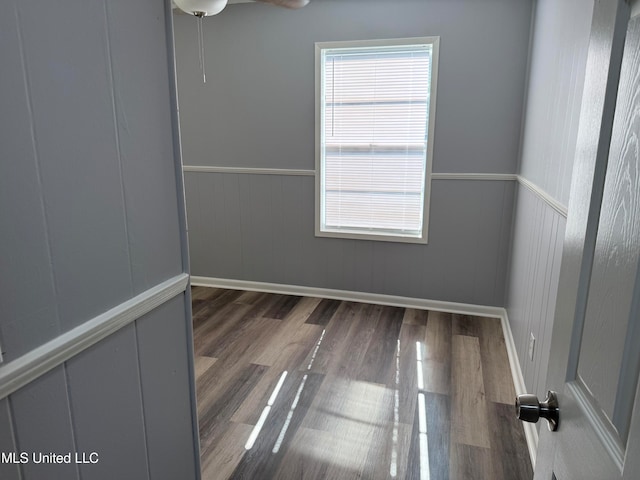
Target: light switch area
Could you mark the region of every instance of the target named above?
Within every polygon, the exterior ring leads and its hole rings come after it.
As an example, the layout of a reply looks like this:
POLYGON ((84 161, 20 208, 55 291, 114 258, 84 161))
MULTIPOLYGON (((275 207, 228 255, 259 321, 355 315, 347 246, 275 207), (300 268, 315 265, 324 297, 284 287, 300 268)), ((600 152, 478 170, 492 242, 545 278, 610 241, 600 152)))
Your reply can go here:
POLYGON ((530 333, 529 347, 528 351, 530 360, 533 361, 534 357, 535 345, 536 339, 533 334, 533 332, 530 333))

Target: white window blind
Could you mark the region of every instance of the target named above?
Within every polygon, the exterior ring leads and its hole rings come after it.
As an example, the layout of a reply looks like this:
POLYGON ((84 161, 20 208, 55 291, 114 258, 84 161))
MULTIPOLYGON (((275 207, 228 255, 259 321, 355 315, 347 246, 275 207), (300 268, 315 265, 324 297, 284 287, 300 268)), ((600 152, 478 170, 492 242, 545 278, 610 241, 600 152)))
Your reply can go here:
POLYGON ((417 238, 423 238, 429 124, 432 88, 431 82, 434 44, 430 42, 419 44, 333 48, 321 48, 320 142, 320 231, 353 234, 417 238))

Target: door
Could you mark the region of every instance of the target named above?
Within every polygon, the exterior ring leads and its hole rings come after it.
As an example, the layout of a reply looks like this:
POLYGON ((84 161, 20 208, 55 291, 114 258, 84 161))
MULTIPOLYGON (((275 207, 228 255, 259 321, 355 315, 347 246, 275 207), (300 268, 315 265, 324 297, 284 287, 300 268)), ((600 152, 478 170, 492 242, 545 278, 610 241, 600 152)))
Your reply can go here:
POLYGON ((562 262, 547 387, 559 393, 560 425, 555 433, 542 428, 535 472, 536 480, 594 479, 599 480, 640 479, 640 393, 639 389, 640 351, 640 0, 625 1, 603 0, 595 3, 574 173, 562 262))

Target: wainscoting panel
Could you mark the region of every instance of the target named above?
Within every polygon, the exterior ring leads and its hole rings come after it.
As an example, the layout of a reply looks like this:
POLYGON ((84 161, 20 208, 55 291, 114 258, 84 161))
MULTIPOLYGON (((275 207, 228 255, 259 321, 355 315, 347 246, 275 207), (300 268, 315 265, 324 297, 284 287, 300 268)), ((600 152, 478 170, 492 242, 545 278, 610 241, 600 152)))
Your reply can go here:
POLYGON ((385 294, 501 307, 504 302, 507 255, 515 181, 432 180, 429 244, 424 245, 314 237, 314 177, 300 176, 185 172, 192 269, 192 275, 385 294))
POLYGON ((197 478, 196 461, 197 450, 193 442, 190 413, 189 358, 184 355, 185 344, 191 341, 184 319, 186 293, 182 293, 125 327, 28 384, 0 402, 0 452, 51 453, 97 453, 100 461, 95 464, 36 464, 31 461, 18 467, 0 463, 1 479, 12 478, 14 468, 19 468, 23 479, 58 478, 70 479, 85 478, 98 479, 125 478, 171 480, 177 478, 197 478))
POLYGON ((94 465, 82 465, 80 469, 82 478, 101 479, 124 478, 148 479, 147 452, 135 326, 131 323, 90 349, 72 358, 68 363, 68 385, 78 451, 98 452, 101 458, 100 462, 94 465))
POLYGON ((593 5, 593 0, 538 0, 535 4, 530 56, 529 76, 523 127, 517 199, 514 229, 511 246, 510 275, 506 306, 519 361, 522 369, 527 390, 541 397, 545 397, 551 333, 553 325, 570 187, 575 155, 576 141, 581 105, 593 5), (533 359, 528 354, 531 333, 536 338, 533 359))
MULTIPOLYGON (((9 402, 7 398, 0 399, 0 452, 15 452, 17 450, 13 433, 12 418, 9 409, 9 402)), ((11 463, 0 462, 0 478, 8 480, 21 480, 19 466, 11 463)))
POLYGON ((19 452, 27 452, 30 457, 29 462, 21 466, 25 478, 67 478, 71 480, 80 478, 77 465, 73 464, 36 464, 31 461, 33 452, 46 454, 52 452, 59 454, 64 454, 77 451, 76 447, 66 380, 66 365, 61 365, 14 393, 11 397, 13 416, 16 428, 16 440, 19 447, 19 452))
POLYGON ((513 244, 510 289, 507 301, 507 311, 518 356, 526 385, 530 392, 542 397, 546 394, 545 386, 560 267, 566 219, 527 188, 519 186, 513 244), (536 340, 533 359, 529 358, 529 342, 532 332, 536 340))
POLYGON ((137 343, 142 394, 145 416, 145 426, 150 478, 154 480, 167 480, 196 478, 194 452, 189 411, 190 407, 188 358, 176 345, 185 345, 192 340, 187 333, 187 328, 183 320, 185 309, 185 295, 181 294, 136 321, 137 343), (169 445, 166 440, 173 439, 169 445))

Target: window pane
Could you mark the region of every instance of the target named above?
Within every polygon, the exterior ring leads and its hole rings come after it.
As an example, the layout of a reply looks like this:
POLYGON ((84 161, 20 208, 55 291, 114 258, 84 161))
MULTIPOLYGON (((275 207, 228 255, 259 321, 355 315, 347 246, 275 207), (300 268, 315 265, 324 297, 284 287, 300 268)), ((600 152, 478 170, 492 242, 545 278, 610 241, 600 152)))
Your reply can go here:
POLYGON ((427 44, 389 47, 339 48, 323 50, 321 169, 322 183, 321 202, 321 231, 342 231, 422 237, 428 123, 430 102, 432 45, 427 44))

